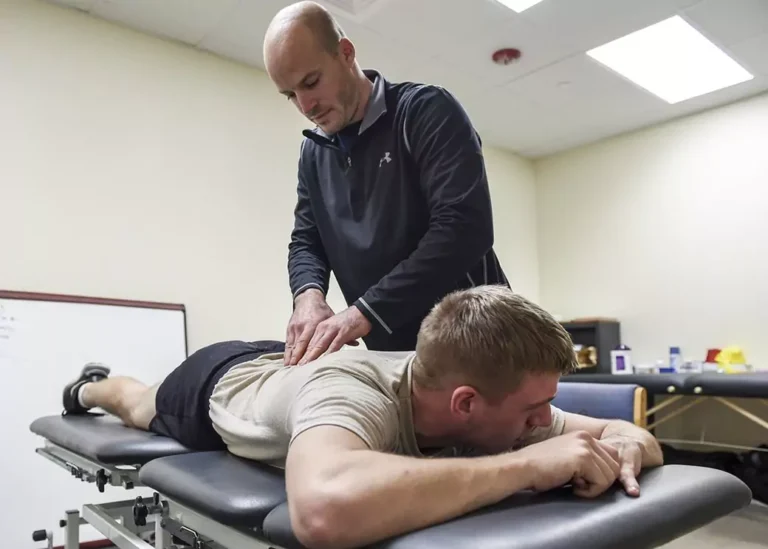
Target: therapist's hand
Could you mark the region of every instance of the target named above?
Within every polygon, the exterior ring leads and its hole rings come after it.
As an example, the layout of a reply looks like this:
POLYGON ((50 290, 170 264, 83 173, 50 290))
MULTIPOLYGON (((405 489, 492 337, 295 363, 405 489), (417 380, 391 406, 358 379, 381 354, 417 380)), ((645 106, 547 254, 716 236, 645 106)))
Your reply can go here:
POLYGON ((295 298, 295 306, 286 331, 286 346, 284 360, 284 365, 296 365, 303 357, 318 325, 325 320, 334 316, 334 312, 327 303, 324 295, 321 291, 312 288, 303 292, 295 298))
POLYGON ((372 329, 371 323, 355 306, 351 306, 343 311, 319 323, 311 340, 308 345, 306 353, 297 364, 303 365, 319 357, 325 353, 330 353, 340 350, 345 344, 358 346, 357 339, 367 335, 372 329))

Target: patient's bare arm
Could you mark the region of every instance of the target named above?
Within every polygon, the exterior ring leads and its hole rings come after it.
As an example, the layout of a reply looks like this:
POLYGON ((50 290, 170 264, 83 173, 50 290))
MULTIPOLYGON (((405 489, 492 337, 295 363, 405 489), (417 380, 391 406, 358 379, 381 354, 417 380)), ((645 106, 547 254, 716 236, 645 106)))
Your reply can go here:
POLYGON ((543 442, 513 453, 474 458, 419 459, 371 451, 358 436, 344 429, 332 426, 320 426, 308 430, 297 437, 290 448, 286 465, 286 478, 291 524, 300 542, 312 549, 357 547, 448 520, 503 499, 521 490, 528 489, 543 491, 565 484, 576 476, 588 480, 589 486, 580 494, 586 497, 596 496, 612 485, 618 475, 619 465, 614 456, 599 445, 592 436, 579 432, 543 442))

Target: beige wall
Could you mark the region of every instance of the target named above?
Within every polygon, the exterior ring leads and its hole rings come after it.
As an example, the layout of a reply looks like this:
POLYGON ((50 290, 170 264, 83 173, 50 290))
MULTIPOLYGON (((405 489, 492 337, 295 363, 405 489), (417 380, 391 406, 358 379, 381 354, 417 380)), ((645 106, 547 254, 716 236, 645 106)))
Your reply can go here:
MULTIPOLYGON (((72 11, 39 2, 14 0, 3 4, 0 37, 0 137, 3 154, 0 170, 2 254, 0 288, 185 303, 188 309, 190 350, 212 341, 231 338, 282 338, 291 308, 285 263, 295 197, 296 162, 304 119, 278 95, 263 72, 173 43, 155 39, 72 11)), ((487 156, 494 203, 498 253, 516 290, 536 299, 538 288, 533 164, 510 153, 489 149, 487 156)), ((330 301, 338 310, 345 305, 335 286, 330 301)))
POLYGON ((768 94, 736 104, 557 155, 537 162, 539 263, 541 298, 543 305, 564 316, 601 315, 616 317, 621 320, 623 338, 641 363, 667 357, 669 345, 680 345, 685 356, 703 359, 706 348, 741 345, 752 363, 768 369, 768 341, 763 333, 768 320, 768 165, 765 158, 768 141, 768 94))
MULTIPOLYGON (((768 94, 739 103, 546 158, 536 163, 540 288, 541 304, 564 317, 603 315, 620 319, 623 341, 633 349, 633 358, 645 363, 667 358, 669 345, 680 345, 685 356, 702 360, 707 348, 740 345, 755 367, 768 370, 768 343, 764 331, 768 323, 768 215, 768 94)), ((707 401, 661 426, 656 433, 663 439, 707 440, 720 443, 754 446, 768 442, 765 430, 718 402, 707 401)), ((742 399, 736 403, 765 419, 767 407, 757 399, 742 399)), ((698 451, 707 447, 685 445, 698 451)))

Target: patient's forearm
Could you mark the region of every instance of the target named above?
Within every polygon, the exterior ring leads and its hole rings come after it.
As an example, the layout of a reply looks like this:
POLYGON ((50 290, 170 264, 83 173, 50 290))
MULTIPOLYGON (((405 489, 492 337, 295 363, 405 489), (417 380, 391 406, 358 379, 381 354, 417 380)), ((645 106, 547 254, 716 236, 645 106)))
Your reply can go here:
POLYGON ((607 439, 611 437, 625 437, 637 441, 641 449, 642 455, 642 467, 655 466, 663 464, 663 454, 660 446, 657 440, 650 432, 645 429, 626 421, 611 421, 605 428, 600 439, 607 439))
POLYGON ((324 506, 326 511, 333 509, 333 516, 324 515, 327 522, 323 527, 333 535, 326 545, 340 548, 359 546, 447 520, 500 500, 527 487, 530 483, 524 463, 512 454, 477 458, 419 459, 363 450, 349 452, 327 469, 323 483, 327 494, 316 499, 319 507, 324 506))

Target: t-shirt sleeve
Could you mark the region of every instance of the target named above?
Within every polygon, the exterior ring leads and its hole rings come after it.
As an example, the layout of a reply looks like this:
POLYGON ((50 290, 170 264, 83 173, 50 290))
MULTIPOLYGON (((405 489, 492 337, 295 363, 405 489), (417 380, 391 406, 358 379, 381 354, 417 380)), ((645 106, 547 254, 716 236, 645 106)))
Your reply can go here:
POLYGON ((289 417, 291 437, 291 443, 300 434, 311 428, 319 426, 335 426, 347 429, 361 438, 371 450, 388 451, 394 448, 398 437, 399 416, 397 406, 392 400, 373 384, 346 373, 331 370, 315 374, 304 384, 291 407, 289 417))
POLYGON ((532 430, 530 434, 522 441, 524 447, 526 446, 540 442, 563 434, 565 425, 565 417, 564 412, 555 406, 550 405, 551 409, 552 420, 549 426, 545 427, 538 427, 532 430))

